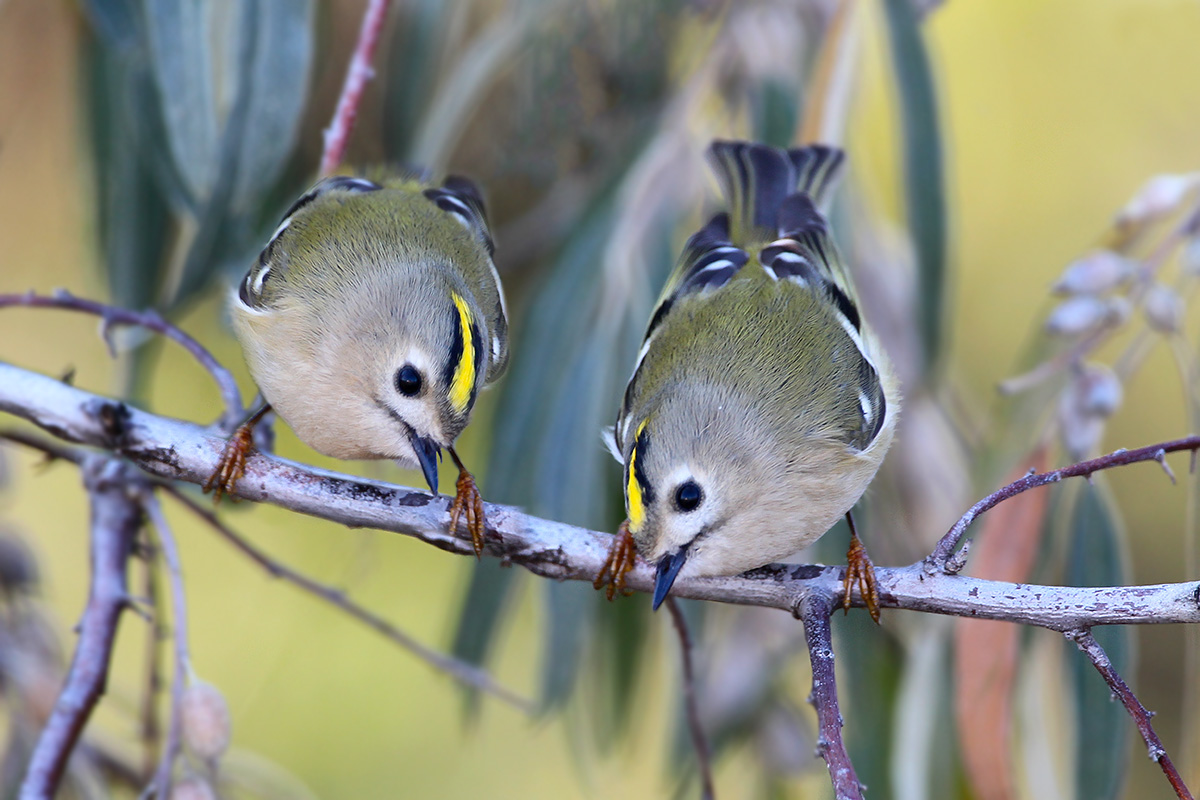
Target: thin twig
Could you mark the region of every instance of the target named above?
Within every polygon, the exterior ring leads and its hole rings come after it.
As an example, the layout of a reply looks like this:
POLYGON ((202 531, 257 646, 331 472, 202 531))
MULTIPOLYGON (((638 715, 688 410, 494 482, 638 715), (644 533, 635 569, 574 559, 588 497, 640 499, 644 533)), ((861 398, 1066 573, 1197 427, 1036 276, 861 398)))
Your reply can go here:
POLYGON ((153 310, 137 312, 74 296, 60 288, 51 296, 38 295, 32 291, 21 294, 0 294, 0 308, 19 306, 64 309, 95 315, 102 319, 100 334, 113 357, 117 352, 111 337, 111 328, 115 325, 138 326, 167 337, 181 346, 212 376, 221 394, 225 408, 224 422, 233 423, 244 414, 240 391, 231 372, 219 363, 211 353, 196 340, 153 310))
POLYGON ((372 63, 375 50, 387 13, 390 0, 370 0, 364 13, 360 31, 334 115, 329 126, 324 132, 324 149, 320 166, 320 176, 330 175, 342 161, 350 135, 353 129, 362 95, 366 84, 374 75, 372 63))
POLYGON ((1151 723, 1151 713, 1145 708, 1115 669, 1106 653, 1096 640, 1088 628, 1065 632, 1068 639, 1074 641, 1081 651, 1086 654, 1093 665, 1107 683, 1113 693, 1123 704, 1135 723, 1148 749, 1149 757, 1159 765, 1180 800, 1193 800, 1193 796, 1175 767, 1151 723))
POLYGON ((683 692, 687 722, 701 780, 702 796, 703 800, 715 800, 715 791, 712 770, 710 752, 700 719, 697 702, 692 654, 692 644, 686 619, 674 597, 668 595, 666 603, 679 638, 681 655, 683 682, 683 692))
POLYGON ((184 692, 191 673, 191 664, 188 641, 186 597, 184 591, 181 562, 176 541, 159 503, 151 491, 144 491, 140 497, 141 504, 154 527, 167 571, 172 603, 171 615, 174 647, 174 661, 170 699, 170 712, 166 740, 155 778, 155 797, 163 800, 170 796, 173 766, 180 749, 182 724, 181 709, 184 692))
POLYGON ((965 534, 967 529, 979 516, 1004 501, 1033 488, 1055 483, 1070 477, 1087 477, 1096 472, 1130 464, 1147 461, 1162 461, 1167 453, 1200 449, 1200 436, 1190 436, 1181 439, 1131 450, 1118 450, 1110 454, 1047 472, 1031 474, 1011 483, 982 499, 968 510, 942 538, 924 562, 929 573, 947 571, 948 559, 965 534))
MULTIPOLYGON (((153 485, 167 492, 210 525, 233 545, 272 576, 292 583, 312 595, 330 603, 428 663, 433 667, 472 688, 491 694, 528 714, 536 713, 536 704, 500 684, 485 670, 426 647, 369 610, 346 597, 342 591, 314 580, 276 560, 223 523, 217 515, 185 494, 169 482, 150 479, 153 485)), ((87 454, 78 448, 64 446, 53 440, 12 429, 0 429, 0 440, 8 440, 46 453, 49 458, 64 460, 78 465, 87 454)))
POLYGON ((863 800, 863 788, 859 782, 841 735, 843 721, 838 704, 830 619, 834 606, 833 595, 814 591, 805 593, 797 604, 795 613, 803 622, 806 640, 810 656, 813 686, 809 699, 818 717, 817 755, 826 762, 837 800, 863 800))
MULTIPOLYGON (((1105 624, 1153 624, 1200 622, 1197 582, 1137 586, 1073 587, 1017 584, 928 571, 925 561, 905 567, 876 569, 882 607, 1031 624, 1059 631, 1105 624)), ((53 378, 0 363, 0 410, 30 420, 58 438, 117 451, 154 476, 202 484, 214 470, 226 444, 208 428, 163 417, 64 384, 53 378)), ((239 482, 235 495, 350 526, 374 528, 407 535, 450 553, 475 556, 469 538, 447 530, 450 498, 435 498, 423 491, 335 473, 255 452, 247 460, 247 475, 239 482)), ((528 515, 513 507, 485 503, 488 532, 484 553, 556 580, 594 580, 608 556, 613 536, 528 515)), ((770 565, 740 576, 680 579, 671 589, 675 596, 791 610, 796 596, 805 591, 825 590, 840 601, 844 568, 807 565, 770 565)), ((626 585, 634 591, 651 592, 655 582, 654 567, 640 562, 626 575, 626 585)), ((1173 446, 1168 443, 1148 448, 1152 451, 1173 446)), ((862 606, 857 592, 851 603, 862 606)))
POLYGON ((166 627, 163 621, 162 604, 157 567, 158 549, 148 538, 143 544, 145 550, 143 554, 146 603, 153 613, 151 623, 147 628, 147 635, 145 659, 146 677, 141 703, 139 730, 143 751, 142 755, 143 781, 148 782, 154 776, 160 753, 162 731, 158 711, 158 697, 162 687, 161 650, 167 635, 166 627))
POLYGON ((343 591, 317 581, 283 564, 259 549, 243 536, 224 524, 218 516, 173 486, 164 485, 163 489, 209 525, 232 545, 274 577, 291 583, 309 594, 327 602, 381 634, 437 670, 450 676, 471 688, 489 693, 528 714, 536 713, 536 704, 501 685, 485 670, 427 647, 390 623, 347 597, 343 591))
POLYGON ((94 708, 105 689, 120 613, 129 602, 126 579, 126 565, 141 518, 141 510, 129 495, 129 485, 137 480, 136 473, 108 455, 91 455, 84 461, 82 473, 91 503, 91 583, 88 602, 81 621, 79 639, 65 683, 50 717, 37 743, 20 790, 20 800, 49 800, 54 796, 70 756, 94 708))

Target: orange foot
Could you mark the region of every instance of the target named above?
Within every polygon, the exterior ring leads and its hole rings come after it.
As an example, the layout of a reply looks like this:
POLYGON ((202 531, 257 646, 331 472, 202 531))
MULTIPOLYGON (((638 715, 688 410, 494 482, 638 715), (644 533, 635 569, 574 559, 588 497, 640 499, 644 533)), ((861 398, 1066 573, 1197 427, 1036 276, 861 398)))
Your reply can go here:
POLYGON ((851 589, 856 583, 872 619, 878 624, 880 620, 880 604, 874 565, 856 531, 852 517, 848 511, 847 516, 852 535, 847 555, 848 565, 844 580, 844 596, 843 603, 844 611, 848 613, 851 606, 851 589))
POLYGON ((453 532, 457 531, 460 518, 465 519, 476 556, 480 558, 483 552, 485 523, 483 500, 473 477, 465 468, 453 448, 447 448, 459 470, 456 496, 450 511, 449 531, 453 532))
POLYGON ((626 575, 634 568, 636 557, 636 548, 626 520, 621 523, 605 562, 593 583, 595 589, 605 588, 607 600, 612 601, 618 592, 626 596, 632 593, 625 588, 626 575))
POLYGON ((237 481, 244 476, 247 456, 253 448, 253 429, 270 409, 270 405, 264 405, 236 429, 234 433, 227 441, 217 468, 202 486, 203 493, 213 492, 215 504, 219 502, 224 494, 233 495, 237 481))

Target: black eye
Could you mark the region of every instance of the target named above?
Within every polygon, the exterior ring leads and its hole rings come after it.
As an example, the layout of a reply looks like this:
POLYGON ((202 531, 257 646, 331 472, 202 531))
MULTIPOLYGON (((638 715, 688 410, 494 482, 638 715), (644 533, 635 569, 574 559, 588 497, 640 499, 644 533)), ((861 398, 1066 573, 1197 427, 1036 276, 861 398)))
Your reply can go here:
POLYGON ((675 492, 675 504, 680 511, 689 512, 698 507, 702 501, 703 497, 702 490, 696 482, 689 480, 679 485, 675 492))
POLYGON ((421 391, 422 385, 422 379, 420 374, 416 368, 410 364, 406 364, 397 371, 395 379, 395 384, 397 389, 401 394, 411 397, 416 395, 421 391))

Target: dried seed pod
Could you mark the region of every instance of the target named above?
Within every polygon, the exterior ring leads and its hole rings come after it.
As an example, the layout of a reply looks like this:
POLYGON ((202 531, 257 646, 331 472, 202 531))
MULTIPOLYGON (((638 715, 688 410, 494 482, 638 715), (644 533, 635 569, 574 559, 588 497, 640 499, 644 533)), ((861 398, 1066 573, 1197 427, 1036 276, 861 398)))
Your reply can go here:
POLYGON ((1120 406, 1123 398, 1123 387, 1116 373, 1106 365, 1098 363, 1088 363, 1083 366, 1073 381, 1073 389, 1079 409, 1085 415, 1106 418, 1115 413, 1120 406))
POLYGON ((222 693, 212 685, 197 681, 188 686, 183 695, 181 707, 182 735, 184 744, 195 756, 206 761, 215 761, 225 752, 231 740, 231 724, 229 710, 222 693))
POLYGON ((1162 333, 1170 334, 1176 333, 1181 329, 1184 313, 1184 305, 1182 300, 1172 288, 1160 283, 1155 283, 1147 292, 1144 305, 1144 311, 1146 319, 1151 328, 1162 333))
POLYGON ((1180 267, 1183 274, 1193 277, 1200 276, 1200 236, 1194 236, 1188 239, 1182 250, 1180 257, 1180 267))
POLYGON ((1129 300, 1125 296, 1117 295, 1107 299, 1106 319, 1110 323, 1116 325, 1120 325, 1126 322, 1132 314, 1132 306, 1129 300))
POLYGON ((1096 250, 1071 263, 1064 271, 1053 287, 1055 292, 1062 294, 1086 294, 1101 293, 1115 288, 1127 282, 1134 273, 1135 268, 1132 261, 1109 250, 1096 250))
POLYGON ((1199 176, 1195 174, 1180 175, 1167 174, 1154 177, 1147 181, 1119 213, 1116 222, 1119 227, 1129 227, 1141 225, 1162 218, 1175 210, 1189 192, 1197 186, 1199 176))
POLYGON ((1086 413, 1083 408, 1083 399, 1080 395, 1078 383, 1073 381, 1061 395, 1058 412, 1062 444, 1071 460, 1077 461, 1088 457, 1098 450, 1104 430, 1104 418, 1098 415, 1086 413))
POLYGON ((218 795, 207 781, 197 776, 192 776, 172 785, 170 793, 170 800, 218 800, 218 795))
POLYGON ((1081 334, 1095 328, 1109 317, 1109 307, 1107 303, 1093 295, 1078 295, 1063 301, 1052 310, 1045 323, 1046 330, 1053 335, 1070 336, 1081 334))

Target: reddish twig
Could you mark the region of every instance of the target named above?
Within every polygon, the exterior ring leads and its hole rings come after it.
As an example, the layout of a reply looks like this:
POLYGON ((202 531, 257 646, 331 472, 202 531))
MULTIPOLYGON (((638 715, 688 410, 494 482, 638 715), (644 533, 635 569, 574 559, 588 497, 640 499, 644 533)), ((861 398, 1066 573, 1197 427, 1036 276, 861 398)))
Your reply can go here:
POLYGON ((80 625, 79 639, 66 681, 44 730, 40 735, 20 790, 20 800, 49 800, 54 797, 69 758, 95 706, 104 692, 120 614, 129 602, 126 579, 126 564, 141 518, 141 509, 129 494, 129 485, 138 479, 135 471, 107 455, 89 455, 83 462, 83 477, 91 502, 91 584, 88 601, 80 625))
POLYGON ((692 656, 692 644, 686 620, 675 598, 667 595, 666 604, 669 611, 680 642, 683 682, 683 691, 688 728, 696 756, 698 769, 700 775, 703 800, 714 800, 715 792, 709 747, 700 721, 695 688, 696 684, 692 656))
POLYGON ((531 701, 516 694, 498 683, 485 670, 427 647, 382 618, 351 600, 342 591, 321 583, 279 562, 252 544, 247 539, 224 524, 218 516, 173 486, 164 484, 162 488, 210 526, 222 537, 272 576, 289 582, 308 593, 332 605, 381 634, 438 670, 452 677, 471 688, 489 693, 528 714, 534 714, 537 708, 531 701))
POLYGON ((817 755, 826 762, 837 800, 863 800, 863 788, 859 782, 841 735, 843 721, 838 704, 830 619, 834 606, 833 597, 825 593, 815 591, 805 593, 796 606, 795 613, 803 622, 812 669, 812 690, 808 701, 814 706, 818 719, 817 755))
POLYGON ((359 34, 335 112, 329 126, 324 132, 324 150, 321 161, 319 175, 324 176, 330 174, 342 161, 356 118, 358 109, 366 83, 373 77, 374 71, 371 65, 382 27, 385 21, 389 4, 389 0, 370 0, 364 14, 359 34))
POLYGON ((965 559, 951 559, 951 555, 965 534, 968 527, 980 516, 1000 503, 1033 488, 1055 483, 1069 477, 1086 477, 1096 472, 1130 464, 1147 461, 1161 461, 1167 453, 1182 451, 1195 451, 1200 449, 1200 436, 1190 436, 1180 439, 1131 450, 1119 450, 1107 455, 1081 462, 1053 471, 1031 474, 1009 484, 984 498, 971 507, 939 541, 930 555, 924 561, 925 570, 931 574, 941 571, 949 573, 959 572, 965 564, 965 559))
POLYGON ((240 391, 231 372, 219 363, 210 351, 193 338, 152 310, 137 312, 74 296, 61 288, 49 296, 38 295, 32 291, 21 294, 0 294, 0 308, 17 306, 65 309, 94 315, 101 318, 100 334, 112 356, 116 357, 116 350, 110 333, 114 325, 138 326, 162 335, 183 347, 213 378, 220 392, 226 409, 224 421, 235 423, 244 413, 240 391))
POLYGON ((1065 632, 1066 637, 1075 642, 1081 651, 1086 654, 1093 665, 1107 683, 1113 693, 1123 704, 1135 723, 1147 746, 1149 757, 1159 765, 1180 800, 1194 800, 1192 795, 1167 753, 1151 722, 1152 715, 1141 703, 1115 669, 1106 653, 1088 628, 1065 632))

